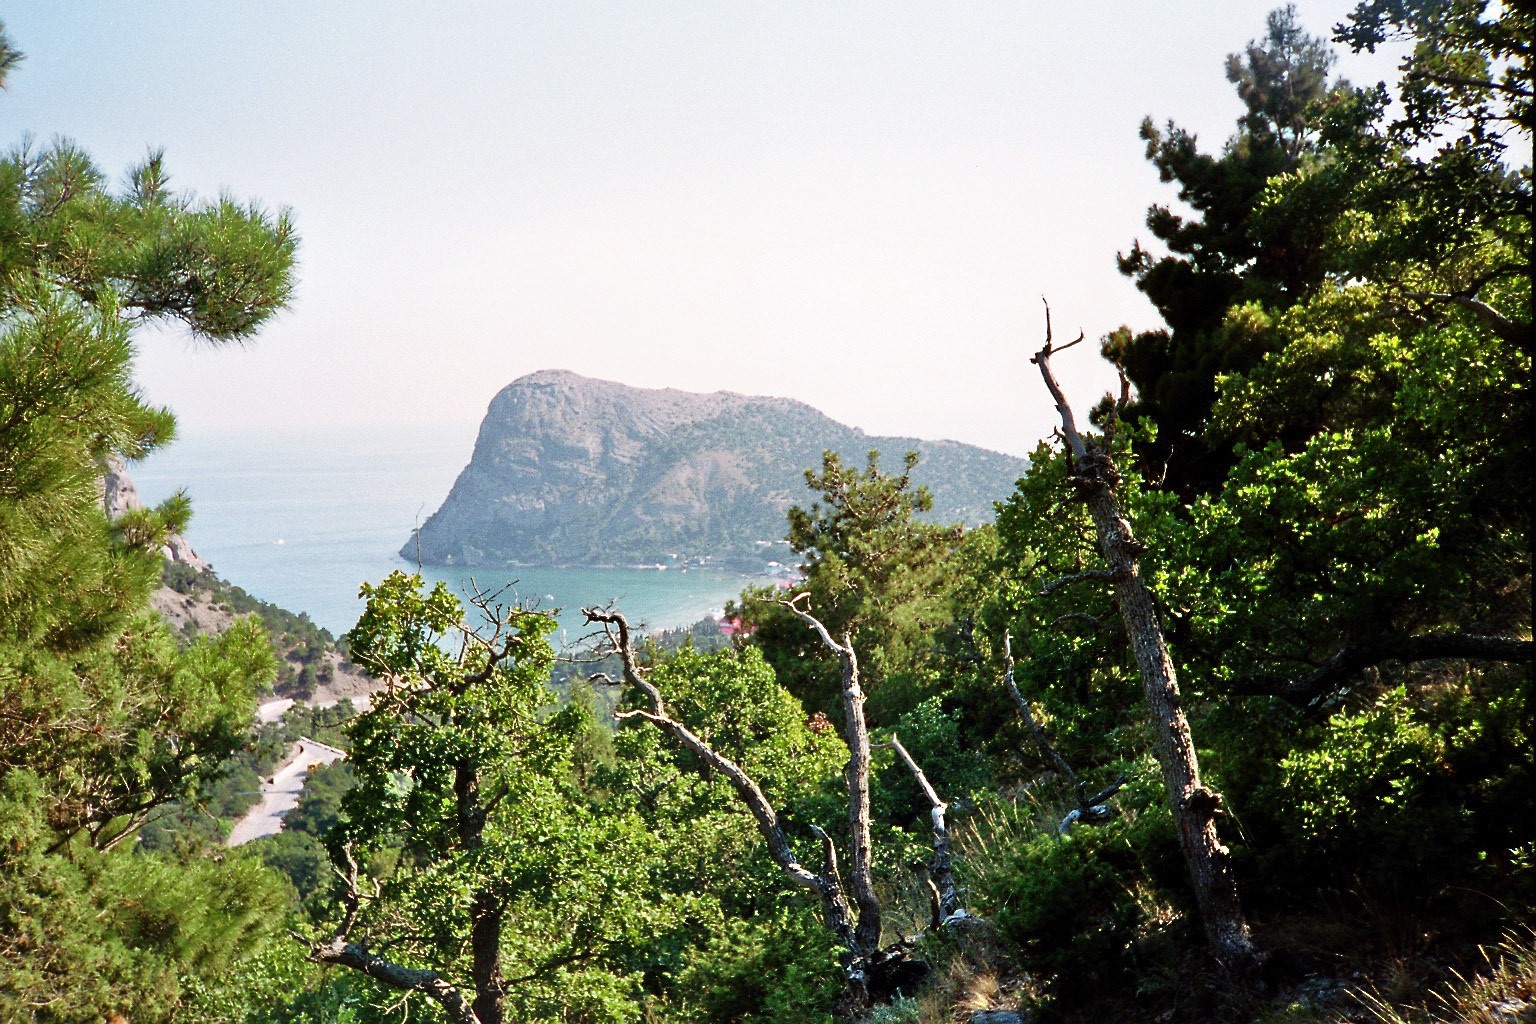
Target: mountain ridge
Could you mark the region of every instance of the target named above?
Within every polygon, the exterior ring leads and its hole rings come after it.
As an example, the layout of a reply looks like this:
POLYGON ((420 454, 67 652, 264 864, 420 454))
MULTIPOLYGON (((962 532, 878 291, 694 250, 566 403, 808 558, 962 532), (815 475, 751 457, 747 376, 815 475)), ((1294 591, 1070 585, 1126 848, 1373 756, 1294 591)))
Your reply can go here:
POLYGON ((720 391, 708 393, 639 388, 561 370, 540 370, 509 383, 490 402, 470 460, 440 508, 406 541, 401 556, 433 565, 500 566, 641 564, 753 566, 789 556, 783 542, 786 509, 813 500, 804 482, 804 470, 820 467, 823 451, 833 450, 860 467, 871 449, 881 450, 887 468, 898 468, 906 450, 918 450, 923 458, 913 478, 934 492, 934 519, 974 524, 991 519, 992 503, 1007 496, 1028 461, 957 442, 869 435, 795 399, 720 391))

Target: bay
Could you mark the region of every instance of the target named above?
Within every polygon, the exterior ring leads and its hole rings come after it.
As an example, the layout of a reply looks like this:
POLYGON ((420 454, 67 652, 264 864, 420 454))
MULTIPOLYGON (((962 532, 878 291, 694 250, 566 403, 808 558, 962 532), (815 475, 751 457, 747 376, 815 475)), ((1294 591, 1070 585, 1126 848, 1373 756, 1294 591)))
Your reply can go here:
MULTIPOLYGON (((219 575, 261 599, 300 613, 339 636, 353 625, 362 609, 359 585, 380 580, 393 570, 417 571, 417 566, 397 554, 415 526, 437 509, 471 454, 475 426, 455 425, 347 427, 276 432, 204 432, 184 436, 129 469, 146 503, 153 504, 183 488, 192 499, 193 515, 186 537, 219 575)), ((688 625, 719 611, 752 579, 734 572, 587 568, 524 568, 512 571, 427 566, 419 570, 428 581, 443 581, 465 601, 475 592, 500 593, 500 603, 523 602, 558 614, 562 647, 584 635, 580 608, 610 602, 650 630, 688 625)))

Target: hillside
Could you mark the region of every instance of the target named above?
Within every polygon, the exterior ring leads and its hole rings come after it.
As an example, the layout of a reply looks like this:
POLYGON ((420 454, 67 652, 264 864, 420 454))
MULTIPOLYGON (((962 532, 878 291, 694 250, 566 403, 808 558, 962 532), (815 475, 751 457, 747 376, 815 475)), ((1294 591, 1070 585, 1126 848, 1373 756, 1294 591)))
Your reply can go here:
POLYGON ((866 435, 800 402, 783 398, 636 388, 547 369, 516 380, 492 399, 471 458, 442 506, 400 550, 403 557, 436 565, 691 564, 705 562, 754 568, 771 559, 784 560, 785 510, 811 499, 802 475, 830 449, 861 466, 872 448, 895 470, 906 450, 919 450, 923 459, 913 476, 934 495, 934 519, 974 524, 991 519, 993 502, 1006 497, 1027 467, 1026 460, 959 443, 866 435))
MULTIPOLYGON (((161 585, 150 597, 150 604, 186 641, 201 634, 220 634, 240 616, 253 615, 263 621, 279 660, 279 674, 275 687, 276 694, 320 704, 332 703, 341 698, 364 698, 380 685, 350 662, 334 636, 301 613, 297 614, 256 598, 238 586, 218 576, 209 562, 198 554, 182 534, 171 533, 161 551, 165 560, 161 585)), ((107 462, 100 484, 102 508, 112 520, 144 507, 135 482, 119 458, 107 462)))

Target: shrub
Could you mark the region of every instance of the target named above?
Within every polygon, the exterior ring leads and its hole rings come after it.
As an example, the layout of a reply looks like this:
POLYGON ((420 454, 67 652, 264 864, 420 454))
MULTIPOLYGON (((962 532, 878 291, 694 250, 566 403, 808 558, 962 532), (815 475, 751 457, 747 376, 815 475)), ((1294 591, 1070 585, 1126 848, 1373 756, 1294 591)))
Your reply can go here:
POLYGON ((679 977, 678 994, 695 1015, 684 1018, 714 1024, 832 1024, 832 1009, 843 988, 834 939, 808 910, 790 910, 752 921, 733 919, 691 961, 679 977))
POLYGON ((1119 818, 1097 827, 1076 826, 1065 835, 1037 827, 1029 837, 1017 839, 1005 855, 987 858, 987 870, 971 879, 980 911, 993 917, 1000 938, 1014 951, 1021 966, 1057 987, 1109 980, 1125 971, 1133 945, 1154 928, 1178 918, 1188 887, 1170 816, 1159 800, 1161 793, 1154 771, 1142 771, 1121 793, 1119 818))

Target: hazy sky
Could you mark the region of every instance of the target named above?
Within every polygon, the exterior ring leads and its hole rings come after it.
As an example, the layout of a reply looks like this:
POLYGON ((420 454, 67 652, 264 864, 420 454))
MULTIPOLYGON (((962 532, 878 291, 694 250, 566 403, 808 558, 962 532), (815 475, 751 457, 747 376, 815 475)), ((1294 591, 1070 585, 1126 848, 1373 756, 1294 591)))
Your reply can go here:
MULTIPOLYGON (((138 375, 151 399, 172 406, 186 431, 358 422, 478 422, 495 391, 529 371, 554 366, 637 385, 794 396, 868 432, 947 437, 1025 454, 1052 422, 1030 355, 1041 341, 1041 295, 1050 296, 1060 330, 1100 335, 1122 323, 1154 327, 1155 314, 1113 261, 1139 235, 1148 203, 1173 198, 1144 158, 1137 128, 1144 115, 1180 121, 1213 150, 1229 135, 1241 106, 1223 75, 1223 57, 1261 33, 1268 2, 830 2, 550 3, 102 2, 20 0, 0 14, 26 59, 0 98, 0 139, 74 137, 115 180, 150 147, 165 147, 174 185, 291 207, 302 237, 298 300, 247 349, 208 350, 175 335, 144 339, 138 375)), ((1085 345, 1060 367, 1082 405, 1108 386, 1108 370, 1085 345)), ((1298 3, 1303 24, 1323 35, 1353 5, 1345 0, 1298 3)), ((1339 69, 1359 83, 1391 77, 1390 62, 1344 56, 1339 69)))

